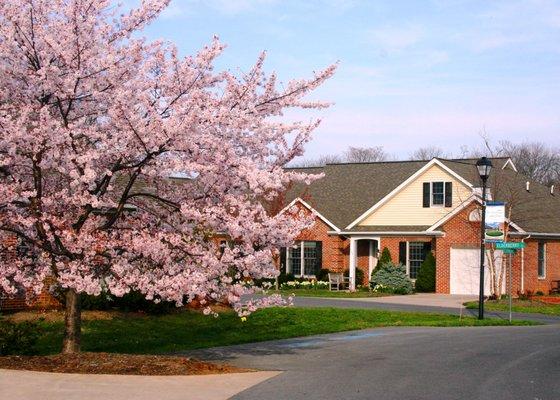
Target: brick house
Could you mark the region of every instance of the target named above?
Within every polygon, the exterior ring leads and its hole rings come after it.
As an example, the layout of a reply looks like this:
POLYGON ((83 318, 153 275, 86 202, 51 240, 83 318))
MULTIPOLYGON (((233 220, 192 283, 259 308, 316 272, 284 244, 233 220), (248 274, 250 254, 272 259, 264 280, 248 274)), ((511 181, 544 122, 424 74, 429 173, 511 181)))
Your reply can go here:
MULTIPOLYGON (((342 272, 349 269, 351 285, 355 285, 355 268, 364 271, 364 285, 377 263, 379 251, 386 247, 390 250, 394 261, 404 264, 411 279, 415 279, 417 273, 428 252, 432 251, 436 259, 436 291, 440 293, 463 294, 477 294, 479 285, 480 221, 481 190, 475 159, 433 159, 428 161, 400 161, 365 163, 329 164, 323 167, 299 168, 294 170, 325 176, 310 185, 294 187, 287 191, 284 211, 294 206, 315 215, 315 224, 299 236, 292 247, 281 250, 281 269, 300 277, 311 277, 321 268, 342 272)), ((509 158, 496 158, 492 160, 494 166, 489 185, 489 200, 506 201, 511 212, 508 223, 509 241, 524 241, 528 246, 513 257, 513 292, 549 292, 560 278, 560 199, 553 189, 529 180, 517 172, 515 165, 509 158)), ((485 273, 486 293, 490 293, 489 273, 485 273)), ((493 258, 499 262, 503 259, 497 251, 493 258)))

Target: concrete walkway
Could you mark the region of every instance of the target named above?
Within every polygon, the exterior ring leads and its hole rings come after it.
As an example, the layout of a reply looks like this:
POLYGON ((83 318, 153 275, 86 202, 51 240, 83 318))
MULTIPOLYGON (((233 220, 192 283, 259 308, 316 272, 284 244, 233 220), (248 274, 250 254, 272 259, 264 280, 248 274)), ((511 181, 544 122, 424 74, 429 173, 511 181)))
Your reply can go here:
POLYGON ((190 376, 142 376, 65 374, 7 370, 0 369, 0 399, 27 400, 127 400, 223 400, 228 399, 238 393, 279 374, 281 372, 272 371, 226 374, 190 376))

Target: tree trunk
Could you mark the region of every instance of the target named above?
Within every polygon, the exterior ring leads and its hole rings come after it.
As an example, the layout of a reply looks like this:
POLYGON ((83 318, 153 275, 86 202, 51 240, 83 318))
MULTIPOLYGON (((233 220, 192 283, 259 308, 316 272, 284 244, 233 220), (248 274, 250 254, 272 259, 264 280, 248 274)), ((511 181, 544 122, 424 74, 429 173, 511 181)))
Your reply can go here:
POLYGON ((81 311, 80 296, 74 289, 69 289, 66 293, 65 318, 65 329, 62 352, 64 354, 80 353, 81 329, 81 311))

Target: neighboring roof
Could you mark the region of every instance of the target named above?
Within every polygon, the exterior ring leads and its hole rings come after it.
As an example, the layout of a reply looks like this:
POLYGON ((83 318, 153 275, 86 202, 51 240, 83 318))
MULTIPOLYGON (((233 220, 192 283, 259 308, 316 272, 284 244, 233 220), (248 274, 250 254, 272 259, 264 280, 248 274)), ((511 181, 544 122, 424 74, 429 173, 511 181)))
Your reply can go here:
POLYGON ((510 201, 512 209, 511 221, 515 223, 527 233, 560 233, 560 193, 551 194, 549 187, 533 181, 529 181, 525 176, 506 169, 494 177, 492 184, 495 189, 493 195, 496 200, 510 201), (529 191, 526 190, 526 185, 528 181, 530 182, 529 191))
MULTIPOLYGON (((347 227, 365 212, 388 195, 432 160, 421 161, 391 161, 385 162, 328 164, 324 167, 304 168, 289 168, 287 169, 313 174, 324 173, 325 177, 314 182, 309 186, 298 184, 288 191, 286 198, 287 203, 298 197, 303 199, 319 213, 343 231, 348 231, 347 227)), ((491 180, 493 199, 514 199, 511 220, 528 232, 560 232, 560 193, 556 196, 551 195, 548 187, 532 182, 530 192, 525 191, 527 178, 517 173, 507 157, 492 159, 494 170, 491 180)), ((477 159, 437 159, 445 166, 475 187, 480 186, 480 179, 475 166, 477 159)), ((372 232, 395 231, 404 232, 408 228, 403 226, 366 227, 354 226, 351 231, 363 231, 372 232)), ((409 228, 411 232, 425 230, 430 227, 417 226, 409 228)))

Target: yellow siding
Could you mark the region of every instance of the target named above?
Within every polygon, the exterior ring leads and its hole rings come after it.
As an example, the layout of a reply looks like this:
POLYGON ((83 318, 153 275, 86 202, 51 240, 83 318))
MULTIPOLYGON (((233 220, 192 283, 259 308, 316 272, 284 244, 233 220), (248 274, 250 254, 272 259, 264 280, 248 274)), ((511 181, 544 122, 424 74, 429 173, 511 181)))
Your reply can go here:
POLYGON ((359 225, 432 225, 450 212, 461 203, 471 196, 472 190, 466 185, 454 177, 438 165, 434 165, 427 170, 395 195, 391 199, 360 222, 359 225), (422 205, 423 193, 423 182, 435 182, 436 181, 453 182, 453 207, 446 208, 441 206, 437 207, 424 208, 422 205))

